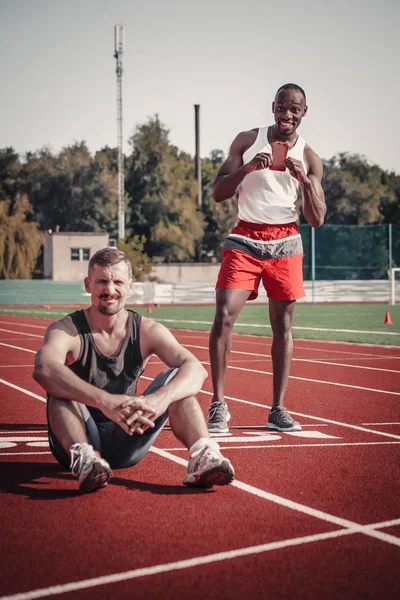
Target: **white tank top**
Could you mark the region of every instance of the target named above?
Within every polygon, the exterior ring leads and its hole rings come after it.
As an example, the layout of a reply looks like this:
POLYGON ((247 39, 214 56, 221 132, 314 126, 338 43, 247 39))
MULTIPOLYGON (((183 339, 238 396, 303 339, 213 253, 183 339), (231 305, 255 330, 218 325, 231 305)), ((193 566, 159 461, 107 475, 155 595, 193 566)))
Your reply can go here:
MULTIPOLYGON (((270 170, 269 168, 252 172, 245 177, 239 188, 238 217, 242 220, 253 223, 276 224, 283 224, 298 221, 295 205, 300 187, 297 181, 292 177, 287 168, 284 172, 270 170)), ((253 145, 245 151, 242 158, 244 164, 249 163, 258 152, 273 153, 267 138, 268 126, 259 128, 257 137, 253 145)), ((302 161, 305 172, 307 173, 307 167, 304 160, 304 154, 305 140, 299 136, 294 146, 288 152, 287 156, 302 161)))

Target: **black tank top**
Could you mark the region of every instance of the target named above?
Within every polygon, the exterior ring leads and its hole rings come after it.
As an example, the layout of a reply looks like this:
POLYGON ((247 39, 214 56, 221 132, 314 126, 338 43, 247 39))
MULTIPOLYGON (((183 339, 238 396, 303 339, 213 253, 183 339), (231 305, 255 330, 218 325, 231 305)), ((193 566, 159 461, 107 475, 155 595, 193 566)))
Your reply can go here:
MULTIPOLYGON (((102 354, 97 347, 93 337, 83 309, 70 314, 79 334, 81 345, 79 356, 75 362, 68 366, 76 375, 87 382, 112 394, 120 394, 135 395, 138 379, 143 372, 143 362, 140 350, 140 333, 141 315, 128 309, 127 332, 120 351, 117 355, 109 357, 102 354)), ((99 409, 88 406, 89 411, 96 422, 110 421, 99 409)))

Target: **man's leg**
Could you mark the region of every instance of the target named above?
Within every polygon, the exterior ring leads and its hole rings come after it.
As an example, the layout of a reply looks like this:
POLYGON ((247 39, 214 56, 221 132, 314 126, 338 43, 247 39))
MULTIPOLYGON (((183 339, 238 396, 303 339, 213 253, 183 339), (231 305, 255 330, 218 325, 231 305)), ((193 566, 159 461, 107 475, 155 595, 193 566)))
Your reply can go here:
POLYGON ((66 468, 72 468, 72 473, 79 478, 79 489, 84 492, 94 491, 106 485, 112 474, 108 463, 99 456, 100 444, 100 437, 95 423, 86 407, 76 402, 68 401, 50 396, 47 401, 47 411, 49 442, 52 453, 58 462, 66 468))
POLYGON ((234 470, 229 460, 224 458, 216 441, 210 439, 203 413, 196 398, 192 396, 171 404, 168 411, 171 428, 178 439, 188 448, 190 456, 187 473, 183 484, 193 487, 200 487, 209 488, 215 485, 225 485, 231 483, 234 478, 234 470))
POLYGON ((267 428, 282 431, 297 431, 301 429, 300 425, 292 419, 284 408, 284 400, 288 384, 293 349, 292 326, 292 321, 295 304, 295 301, 284 301, 271 298, 269 300, 269 314, 272 331, 272 345, 271 350, 273 374, 273 401, 272 410, 269 417, 267 428))
MULTIPOLYGON (((161 431, 168 418, 173 432, 178 439, 188 448, 190 455, 188 472, 184 480, 185 485, 200 487, 210 487, 214 485, 222 485, 230 483, 234 477, 234 471, 230 462, 221 455, 218 444, 209 439, 209 435, 202 411, 195 397, 188 397, 170 405, 167 412, 162 415, 156 420, 154 429, 149 428, 142 435, 136 434, 129 436, 117 425, 112 439, 115 447, 115 458, 110 456, 110 463, 117 468, 132 466, 138 463, 147 453, 161 431)), ((174 377, 178 369, 174 368, 160 373, 143 393, 144 397, 165 385, 174 377)))
POLYGON ((252 291, 248 290, 225 288, 219 288, 216 292, 216 311, 214 321, 210 335, 209 346, 213 391, 212 403, 210 409, 210 416, 208 426, 209 432, 225 432, 229 430, 226 423, 227 408, 224 402, 224 391, 229 354, 231 349, 232 333, 233 327, 236 319, 250 295, 252 291))

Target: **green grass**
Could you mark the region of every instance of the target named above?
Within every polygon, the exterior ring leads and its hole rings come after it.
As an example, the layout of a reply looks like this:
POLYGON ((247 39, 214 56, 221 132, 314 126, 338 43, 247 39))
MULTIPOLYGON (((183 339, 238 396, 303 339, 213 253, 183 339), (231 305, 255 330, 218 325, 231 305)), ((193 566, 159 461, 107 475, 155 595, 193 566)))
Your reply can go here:
MULTIPOLYGON (((293 334, 295 338, 354 342, 400 346, 400 305, 392 306, 381 304, 318 304, 314 305, 298 304, 295 309, 293 327, 293 334), (390 310, 391 319, 394 325, 384 325, 385 311, 390 310)), ((163 323, 170 328, 176 328, 209 331, 211 327, 215 310, 214 306, 187 306, 181 307, 167 306, 153 307, 151 317, 163 323)), ((236 321, 234 332, 239 333, 245 333, 255 335, 271 335, 271 330, 268 317, 268 306, 254 305, 246 305, 236 321)), ((61 308, 47 309, 39 308, 0 308, 0 315, 16 315, 57 319, 74 310, 61 308)), ((140 314, 147 315, 147 307, 135 308, 140 314)))

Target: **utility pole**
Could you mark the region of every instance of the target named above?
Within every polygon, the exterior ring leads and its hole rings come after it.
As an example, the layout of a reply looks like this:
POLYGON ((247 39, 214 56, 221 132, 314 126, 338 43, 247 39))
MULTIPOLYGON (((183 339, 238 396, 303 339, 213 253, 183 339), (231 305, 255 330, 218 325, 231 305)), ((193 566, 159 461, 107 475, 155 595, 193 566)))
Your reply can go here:
POLYGON ((197 203, 199 208, 203 207, 202 206, 202 178, 201 169, 200 146, 200 105, 194 105, 195 111, 195 178, 198 183, 197 203))
POLYGON ((123 25, 115 25, 115 51, 114 56, 116 59, 117 89, 117 130, 118 152, 118 239, 124 241, 125 239, 125 217, 124 194, 124 170, 123 141, 122 124, 123 126, 122 107, 122 75, 123 71, 122 64, 122 56, 124 48, 124 29, 123 25))

